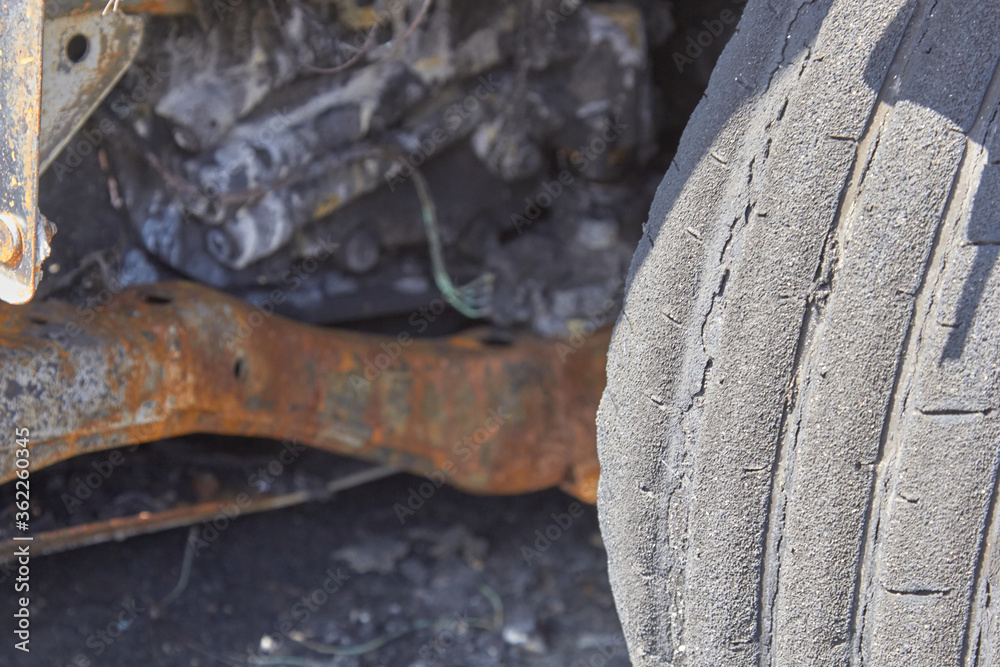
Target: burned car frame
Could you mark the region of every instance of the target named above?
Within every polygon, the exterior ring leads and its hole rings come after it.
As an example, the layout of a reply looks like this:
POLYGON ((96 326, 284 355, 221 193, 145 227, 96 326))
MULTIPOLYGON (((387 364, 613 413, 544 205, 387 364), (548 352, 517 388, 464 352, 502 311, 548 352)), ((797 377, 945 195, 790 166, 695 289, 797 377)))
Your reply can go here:
MULTIPOLYGON (((11 6, 20 21, 3 35, 4 134, 20 139, 2 172, 20 176, 4 181, 3 300, 18 305, 36 294, 55 225, 39 212, 37 178, 46 171, 49 192, 66 189, 93 167, 119 222, 118 241, 84 255, 72 249, 49 260, 51 276, 32 304, 0 307, 0 389, 8 405, 1 420, 7 430, 28 425, 33 469, 85 453, 193 432, 285 438, 433 477, 477 493, 514 493, 555 486, 594 503, 598 471, 593 420, 603 385, 607 330, 620 305, 623 277, 658 172, 641 169, 655 154, 654 93, 647 53, 651 21, 662 36, 672 29, 658 4, 548 2, 532 8, 454 0, 374 3, 123 1, 107 8, 66 0, 11 6), (320 327, 393 317, 397 334, 388 337, 320 327), (487 419, 510 421, 502 431, 484 426, 487 419), (456 334, 455 321, 482 325, 456 334), (417 340, 436 331, 453 337, 417 340)), ((118 526, 52 531, 52 550, 121 533, 118 526)), ((65 236, 88 223, 54 215, 65 236)), ((177 524, 172 513, 162 522, 145 518, 136 531, 177 524)), ((2 459, 0 479, 13 479, 14 460, 2 459)))

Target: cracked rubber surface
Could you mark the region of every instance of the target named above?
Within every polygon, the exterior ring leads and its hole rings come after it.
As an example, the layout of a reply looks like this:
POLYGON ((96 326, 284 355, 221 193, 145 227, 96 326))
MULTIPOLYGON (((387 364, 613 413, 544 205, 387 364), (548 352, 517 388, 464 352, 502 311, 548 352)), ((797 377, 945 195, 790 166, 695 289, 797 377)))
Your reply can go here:
POLYGON ((1000 394, 1000 5, 969 0, 761 2, 751 0, 681 141, 675 162, 660 186, 630 272, 626 302, 609 351, 608 385, 597 420, 602 470, 599 504, 613 587, 634 665, 987 665, 1000 663, 1000 615, 990 593, 1000 576, 996 511, 1000 394))

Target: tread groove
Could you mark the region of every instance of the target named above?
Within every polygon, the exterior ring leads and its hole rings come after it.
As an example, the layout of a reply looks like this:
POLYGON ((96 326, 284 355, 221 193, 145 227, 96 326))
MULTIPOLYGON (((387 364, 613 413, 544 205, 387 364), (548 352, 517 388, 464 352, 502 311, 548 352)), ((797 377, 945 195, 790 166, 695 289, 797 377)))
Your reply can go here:
MULTIPOLYGON (((823 247, 824 255, 836 234, 838 246, 843 247, 844 220, 854 216, 856 203, 879 148, 883 129, 892 113, 899 85, 910 69, 911 55, 925 35, 929 18, 938 0, 929 6, 929 0, 918 0, 913 6, 874 101, 871 115, 857 144, 851 175, 842 191, 837 211, 823 247), (919 37, 915 36, 916 31, 915 22, 919 20, 923 29, 919 37)), ((847 636, 855 641, 854 648, 849 657, 849 664, 863 665, 860 640, 861 628, 859 621, 860 599, 867 544, 874 505, 874 494, 870 490, 861 539, 862 552, 858 562, 849 614, 850 618, 847 636)), ((836 266, 832 265, 827 268, 827 274, 824 282, 832 292, 834 286, 836 266)), ((881 456, 884 446, 885 429, 883 429, 877 457, 881 456)), ((872 482, 873 492, 878 479, 878 457, 872 482)), ((903 357, 897 361, 897 376, 893 391, 898 387, 899 373, 903 357)), ((882 424, 887 424, 889 412, 882 424)), ((824 266, 822 260, 817 272, 824 266)))
MULTIPOLYGON (((923 331, 930 324, 935 293, 940 289, 952 236, 956 234, 961 211, 965 210, 974 191, 969 182, 973 142, 977 140, 981 144, 985 137, 990 110, 1000 103, 1000 60, 998 60, 982 98, 973 126, 969 130, 965 148, 951 184, 940 221, 936 227, 927 261, 916 291, 917 297, 916 308, 908 326, 901 349, 890 402, 887 408, 877 455, 862 549, 856 598, 860 601, 862 580, 867 575, 866 587, 870 590, 874 585, 874 569, 878 563, 869 555, 875 552, 877 538, 868 536, 868 526, 880 520, 872 514, 881 514, 885 503, 879 496, 889 497, 888 484, 898 476, 898 466, 901 462, 900 452, 894 450, 891 462, 884 466, 891 436, 897 429, 897 422, 905 419, 909 389, 900 396, 905 376, 914 376, 917 361, 921 358, 923 331), (927 299, 925 305, 920 307, 921 298, 927 299)), ((960 664, 967 664, 969 651, 969 637, 973 620, 971 609, 982 566, 981 560, 974 572, 974 581, 967 607, 967 623, 963 635, 960 664)), ((859 664, 863 665, 863 634, 867 604, 859 607, 859 613, 853 618, 859 627, 857 650, 859 664)), ((996 500, 998 471, 994 471, 993 492, 987 512, 990 516, 996 500)), ((909 377, 905 386, 911 386, 913 378, 909 377)), ((982 556, 983 543, 979 549, 982 556)))
POLYGON ((758 604, 757 631, 761 647, 761 665, 771 665, 774 622, 774 605, 780 580, 780 554, 786 497, 776 484, 779 473, 789 471, 788 459, 793 453, 799 430, 798 422, 791 443, 785 444, 788 418, 796 409, 800 392, 795 390, 806 378, 799 378, 806 359, 816 308, 815 303, 811 297, 805 305, 792 367, 790 387, 784 404, 779 426, 774 458, 770 465, 769 498, 765 513, 765 522, 762 533, 765 545, 760 574, 759 599, 767 604, 758 604), (764 638, 764 617, 771 619, 764 638), (775 564, 771 568, 772 558, 775 564), (780 522, 777 515, 780 511, 780 522))
POLYGON ((986 555, 987 536, 988 536, 996 514, 998 495, 1000 495, 1000 462, 994 469, 994 477, 983 530, 976 558, 976 563, 968 603, 969 611, 963 639, 960 664, 965 665, 969 664, 970 640, 972 630, 977 616, 972 612, 975 600, 979 593, 978 589, 987 560, 986 555))
MULTIPOLYGON (((976 564, 973 571, 973 579, 968 604, 967 622, 964 632, 961 655, 961 664, 969 665, 970 639, 973 627, 977 620, 974 607, 975 601, 979 594, 979 587, 984 575, 984 571, 987 564, 986 547, 996 513, 998 497, 1000 493, 1000 459, 993 471, 993 484, 983 529, 977 551, 976 564)), ((976 121, 969 133, 971 141, 977 141, 981 146, 984 142, 990 125, 996 121, 996 111, 1000 103, 1000 58, 995 65, 992 77, 977 114, 976 121)), ((989 416, 993 409, 988 409, 983 412, 983 416, 989 416)), ((978 646, 981 636, 977 641, 977 663, 978 661, 978 646)), ((985 151, 985 147, 979 150, 985 151)))

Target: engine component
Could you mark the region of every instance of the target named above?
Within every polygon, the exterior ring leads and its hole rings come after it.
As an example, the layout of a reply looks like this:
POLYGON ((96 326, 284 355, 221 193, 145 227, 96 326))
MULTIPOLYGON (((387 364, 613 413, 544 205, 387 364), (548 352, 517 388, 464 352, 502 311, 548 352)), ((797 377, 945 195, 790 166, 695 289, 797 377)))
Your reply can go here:
MULTIPOLYGON (((273 11, 265 2, 236 5, 203 36, 195 22, 151 26, 150 46, 134 67, 137 72, 152 62, 169 62, 166 82, 132 113, 107 115, 127 127, 112 139, 111 161, 129 213, 146 250, 180 274, 242 296, 279 284, 319 241, 355 248, 336 253, 337 266, 310 276, 315 309, 330 310, 324 285, 351 292, 358 279, 397 284, 380 276, 399 258, 428 252, 424 221, 428 198, 436 205, 443 259, 457 284, 479 279, 495 287, 487 308, 468 310, 506 326, 528 324, 544 335, 568 333, 570 321, 589 317, 583 306, 596 300, 558 292, 593 292, 599 305, 616 296, 634 233, 646 212, 635 206, 635 191, 646 192, 647 177, 637 171, 654 149, 649 77, 642 11, 624 4, 547 2, 530 9, 515 4, 443 0, 402 4, 409 12, 363 15, 298 3, 273 11), (390 41, 357 55, 355 68, 342 71, 334 55, 350 39, 345 27, 350 23, 390 33, 390 41), (574 262, 558 272, 535 266, 538 247, 570 251, 574 262), (358 241, 374 239, 379 250, 358 263, 358 241), (415 171, 427 179, 426 196, 416 192, 415 171), (534 273, 534 280, 520 281, 520 273, 534 273)), ((421 261, 424 281, 438 278, 421 261)), ((404 294, 420 276, 399 284, 404 294)))

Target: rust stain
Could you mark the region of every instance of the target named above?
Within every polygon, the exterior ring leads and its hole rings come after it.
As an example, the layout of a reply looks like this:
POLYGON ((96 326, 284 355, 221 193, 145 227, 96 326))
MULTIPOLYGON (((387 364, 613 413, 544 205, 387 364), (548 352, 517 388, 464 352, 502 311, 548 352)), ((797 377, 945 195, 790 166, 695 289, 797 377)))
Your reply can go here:
POLYGON ((342 202, 341 197, 338 195, 334 194, 319 202, 315 208, 313 214, 313 219, 320 219, 330 214, 339 208, 342 202))
POLYGON ((122 3, 121 8, 125 13, 134 14, 169 15, 180 15, 193 14, 197 13, 197 5, 195 0, 132 0, 134 1, 122 3))
MULTIPOLYGON (((36 469, 82 453, 197 432, 296 440, 318 448, 379 462, 395 461, 419 475, 443 471, 452 485, 477 493, 518 493, 558 486, 591 503, 596 499, 597 458, 595 416, 603 386, 609 331, 596 332, 567 354, 560 354, 556 342, 525 336, 506 346, 484 345, 468 335, 453 339, 412 341, 385 370, 371 366, 392 339, 312 327, 274 316, 265 319, 246 338, 238 339, 238 321, 250 321, 253 307, 204 287, 186 283, 162 283, 154 287, 127 290, 90 323, 79 322, 74 307, 54 302, 20 307, 0 307, 0 339, 20 340, 20 346, 0 346, 0 394, 16 396, 0 419, 0 428, 13 428, 15 424, 45 425, 44 438, 32 439, 32 460, 36 469), (41 354, 51 343, 28 318, 44 312, 49 325, 61 331, 71 322, 81 330, 48 355, 59 371, 44 387, 49 396, 60 396, 60 409, 29 394, 17 395, 18 378, 32 377, 41 354)), ((0 483, 13 478, 12 460, 0 458, 0 483)))
POLYGON ((591 11, 604 15, 623 29, 626 33, 632 46, 639 50, 645 50, 645 41, 644 22, 642 13, 638 8, 623 4, 601 3, 596 3, 590 6, 591 11))
POLYGON ((4 251, 7 260, 0 265, 0 298, 13 303, 22 303, 32 298, 40 276, 40 264, 49 250, 46 242, 37 238, 39 215, 37 209, 38 137, 39 133, 42 51, 42 3, 28 0, 19 0, 5 4, 4 24, 0 34, 0 101, 0 126, 6 137, 10 151, 0 154, 0 172, 9 176, 9 180, 0 183, 0 211, 16 228, 18 239, 12 239, 12 245, 4 251))

